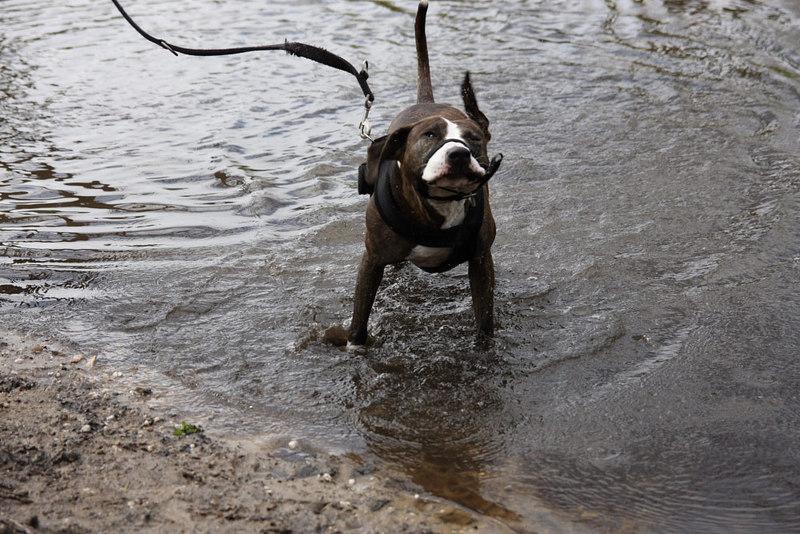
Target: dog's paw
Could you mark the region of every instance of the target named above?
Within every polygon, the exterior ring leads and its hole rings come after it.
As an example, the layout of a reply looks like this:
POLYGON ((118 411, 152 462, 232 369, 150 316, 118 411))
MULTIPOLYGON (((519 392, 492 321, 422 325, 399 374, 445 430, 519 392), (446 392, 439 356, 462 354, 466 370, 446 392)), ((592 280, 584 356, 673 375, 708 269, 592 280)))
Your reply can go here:
POLYGON ((364 354, 367 350, 366 346, 362 344, 358 344, 348 341, 345 347, 346 351, 350 353, 359 354, 364 354))

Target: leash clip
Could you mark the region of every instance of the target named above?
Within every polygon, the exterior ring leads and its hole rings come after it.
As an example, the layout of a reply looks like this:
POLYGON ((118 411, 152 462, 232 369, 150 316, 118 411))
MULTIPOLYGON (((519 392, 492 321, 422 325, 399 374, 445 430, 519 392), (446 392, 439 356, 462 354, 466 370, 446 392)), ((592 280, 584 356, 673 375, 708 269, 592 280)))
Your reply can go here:
MULTIPOLYGON (((367 139, 372 142, 374 141, 370 135, 371 133, 371 126, 369 120, 369 115, 372 105, 374 96, 373 98, 371 94, 368 94, 365 99, 364 108, 365 108, 363 117, 359 125, 360 137, 363 139, 367 139)), ((361 75, 365 80, 368 76, 369 63, 365 59, 361 73, 361 75)))
POLYGON ((372 137, 370 136, 371 130, 371 126, 369 120, 369 114, 372 104, 369 98, 367 97, 364 105, 365 109, 363 117, 359 124, 360 136, 363 139, 367 139, 373 141, 372 137))

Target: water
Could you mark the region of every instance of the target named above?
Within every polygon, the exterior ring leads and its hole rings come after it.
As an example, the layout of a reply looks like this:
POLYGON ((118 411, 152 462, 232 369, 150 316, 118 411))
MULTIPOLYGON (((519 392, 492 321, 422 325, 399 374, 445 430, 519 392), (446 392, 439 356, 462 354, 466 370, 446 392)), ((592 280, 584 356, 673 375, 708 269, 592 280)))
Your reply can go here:
MULTIPOLYGON (((462 71, 470 69, 481 106, 492 121, 492 152, 503 151, 506 161, 491 185, 496 220, 498 339, 488 351, 474 347, 465 267, 435 277, 409 267, 388 270, 370 325, 375 344, 360 356, 341 349, 341 326, 349 321, 356 268, 362 250, 364 198, 356 194, 355 171, 367 148, 357 136, 362 97, 356 82, 347 75, 278 52, 219 58, 177 58, 141 39, 107 3, 84 0, 45 6, 25 0, 5 0, 0 6, 0 310, 4 327, 61 339, 121 370, 175 391, 175 408, 230 434, 287 435, 368 458, 438 495, 523 531, 706 532, 800 531, 800 333, 800 111, 800 9, 789 0, 737 0, 432 2, 428 23, 436 99, 456 103, 462 71)), ((368 58, 377 100, 371 116, 378 136, 414 96, 413 2, 182 2, 179 8, 150 0, 127 3, 128 11, 152 34, 186 46, 229 46, 299 40, 325 47, 356 63, 368 58)))

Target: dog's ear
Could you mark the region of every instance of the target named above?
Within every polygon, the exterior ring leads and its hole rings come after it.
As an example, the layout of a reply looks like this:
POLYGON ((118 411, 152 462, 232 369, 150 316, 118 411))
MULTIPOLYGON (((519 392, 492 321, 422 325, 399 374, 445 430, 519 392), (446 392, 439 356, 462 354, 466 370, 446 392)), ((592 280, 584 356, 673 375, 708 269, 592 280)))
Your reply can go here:
POLYGON ((470 74, 467 70, 464 80, 462 84, 461 91, 466 113, 473 121, 477 123, 484 133, 487 141, 492 137, 489 131, 489 121, 485 114, 481 112, 478 106, 475 94, 470 79, 470 74))
POLYGON ((380 158, 382 161, 389 160, 402 160, 407 144, 409 134, 414 125, 397 129, 388 136, 382 149, 380 158))
POLYGON ((390 160, 402 160, 411 127, 405 127, 395 131, 390 135, 379 138, 372 142, 368 149, 365 176, 366 183, 373 187, 377 182, 380 168, 383 161, 390 160))

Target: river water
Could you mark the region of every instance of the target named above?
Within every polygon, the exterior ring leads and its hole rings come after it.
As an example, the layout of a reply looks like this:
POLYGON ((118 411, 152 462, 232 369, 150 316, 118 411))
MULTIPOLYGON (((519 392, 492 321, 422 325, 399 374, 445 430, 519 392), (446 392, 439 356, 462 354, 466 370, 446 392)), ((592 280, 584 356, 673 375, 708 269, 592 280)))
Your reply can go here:
MULTIPOLYGON (((484 514, 522 532, 800 532, 800 9, 792 0, 432 1, 427 24, 437 101, 458 103, 459 79, 470 69, 482 109, 492 121, 491 153, 504 152, 506 162, 490 184, 498 235, 494 250, 497 273, 497 336, 490 349, 475 348, 466 268, 432 276, 409 266, 388 270, 371 322, 372 347, 360 354, 340 348, 341 327, 349 321, 356 270, 363 246, 364 197, 357 195, 355 171, 367 148, 357 134, 363 99, 353 77, 279 52, 212 58, 176 57, 144 40, 125 24, 110 2, 3 0, 0 4, 0 315, 4 327, 66 341, 108 365, 176 391, 173 409, 230 434, 287 436, 365 459, 410 479, 420 490, 484 514)), ((323 46, 358 64, 370 60, 374 130, 378 136, 414 97, 413 1, 238 2, 135 0, 125 6, 138 23, 155 35, 185 46, 223 47, 297 40, 323 46)))

